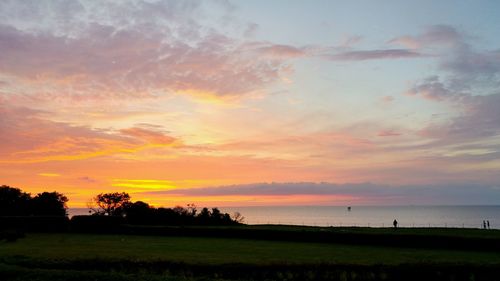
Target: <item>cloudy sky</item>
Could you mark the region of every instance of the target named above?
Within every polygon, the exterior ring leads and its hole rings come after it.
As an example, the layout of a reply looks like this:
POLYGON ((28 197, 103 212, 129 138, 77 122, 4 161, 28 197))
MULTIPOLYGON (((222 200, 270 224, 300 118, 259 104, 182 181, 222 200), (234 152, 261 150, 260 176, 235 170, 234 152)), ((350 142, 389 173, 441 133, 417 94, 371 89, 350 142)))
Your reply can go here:
POLYGON ((32 193, 56 190, 69 196, 71 207, 84 206, 92 196, 101 192, 128 191, 134 200, 143 200, 159 206, 193 203, 216 206, 266 205, 413 204, 500 204, 500 26, 498 1, 163 1, 120 1, 80 0, 28 1, 0 1, 0 183, 21 188, 32 193))

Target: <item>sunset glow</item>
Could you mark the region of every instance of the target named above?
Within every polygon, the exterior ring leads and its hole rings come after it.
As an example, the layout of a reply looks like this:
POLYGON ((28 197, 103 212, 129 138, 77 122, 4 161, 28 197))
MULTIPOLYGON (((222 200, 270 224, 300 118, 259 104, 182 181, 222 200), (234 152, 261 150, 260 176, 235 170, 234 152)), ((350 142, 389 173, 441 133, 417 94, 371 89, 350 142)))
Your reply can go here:
POLYGON ((500 4, 494 1, 364 1, 361 9, 348 1, 74 1, 0 1, 0 184, 18 187, 28 192, 58 191, 69 197, 69 207, 85 207, 92 196, 104 192, 125 191, 135 200, 144 200, 156 206, 185 205, 189 203, 211 206, 401 204, 500 204, 500 21, 498 15, 500 4))

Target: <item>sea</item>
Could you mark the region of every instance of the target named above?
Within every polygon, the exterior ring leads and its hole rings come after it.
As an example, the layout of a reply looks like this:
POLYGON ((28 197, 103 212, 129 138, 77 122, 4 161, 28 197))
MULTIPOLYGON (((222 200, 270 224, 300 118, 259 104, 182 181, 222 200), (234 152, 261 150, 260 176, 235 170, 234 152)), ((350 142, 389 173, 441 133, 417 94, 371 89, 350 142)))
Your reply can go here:
MULTIPOLYGON (((393 220, 397 220, 400 227, 437 227, 460 228, 483 228, 483 221, 489 223, 491 229, 500 229, 500 206, 349 206, 314 206, 259 206, 257 207, 220 207, 220 211, 232 214, 239 212, 244 218, 244 223, 253 225, 262 224, 298 225, 311 226, 343 226, 366 227, 392 227, 393 220)), ((68 212, 70 217, 76 215, 88 215, 90 211, 86 208, 70 208, 68 212)))

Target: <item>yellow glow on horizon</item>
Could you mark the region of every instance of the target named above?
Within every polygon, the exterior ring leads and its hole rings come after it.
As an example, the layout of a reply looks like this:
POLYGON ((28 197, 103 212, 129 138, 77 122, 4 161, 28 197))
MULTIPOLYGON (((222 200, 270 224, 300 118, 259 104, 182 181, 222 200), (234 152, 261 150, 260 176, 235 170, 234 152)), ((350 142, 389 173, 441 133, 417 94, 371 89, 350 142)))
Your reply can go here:
POLYGON ((160 207, 169 207, 179 205, 183 206, 192 203, 200 207, 210 206, 214 207, 219 206, 272 206, 303 205, 313 205, 350 204, 353 202, 360 202, 361 198, 349 195, 311 195, 307 194, 301 195, 294 194, 286 195, 228 195, 206 196, 201 196, 165 195, 160 195, 154 196, 150 194, 144 197, 139 194, 131 194, 134 201, 144 201, 153 206, 160 207))
POLYGON ((113 179, 111 186, 116 187, 122 187, 142 189, 155 189, 166 190, 173 189, 177 188, 172 181, 164 180, 139 179, 113 179))
POLYGON ((45 177, 59 177, 62 175, 55 173, 39 173, 36 175, 40 176, 45 177))
MULTIPOLYGON (((312 195, 308 194, 300 195, 295 194, 285 195, 227 195, 205 196, 189 196, 170 194, 142 194, 140 191, 136 193, 132 192, 128 192, 132 198, 132 202, 139 201, 145 202, 152 206, 159 207, 164 207, 185 206, 192 203, 199 207, 227 207, 250 206, 285 206, 308 205, 323 205, 350 204, 364 202, 363 198, 347 195, 312 195)), ((81 198, 71 201, 69 205, 72 208, 78 208, 87 207, 88 200, 100 192, 94 193, 89 193, 87 199, 81 198)))

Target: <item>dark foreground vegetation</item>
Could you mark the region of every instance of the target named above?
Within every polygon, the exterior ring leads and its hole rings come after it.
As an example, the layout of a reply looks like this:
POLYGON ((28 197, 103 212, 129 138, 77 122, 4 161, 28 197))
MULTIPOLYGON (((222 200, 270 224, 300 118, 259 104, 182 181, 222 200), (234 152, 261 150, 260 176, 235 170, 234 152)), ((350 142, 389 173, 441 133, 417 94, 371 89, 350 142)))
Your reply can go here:
POLYGON ((403 247, 387 247, 375 245, 354 245, 339 243, 294 242, 229 238, 177 237, 56 233, 49 234, 39 233, 27 233, 26 237, 14 243, 0 242, 0 280, 498 280, 500 260, 500 253, 491 251, 459 250, 403 247))
MULTIPOLYGON (((71 223, 74 227, 81 229, 86 228, 90 231, 109 231, 113 228, 124 224, 141 225, 237 225, 243 221, 243 217, 238 213, 233 214, 223 213, 217 208, 203 208, 198 212, 196 205, 190 204, 185 208, 180 206, 172 208, 154 207, 145 202, 140 201, 132 202, 129 194, 122 192, 102 193, 94 197, 89 207, 91 215, 74 217, 71 223)), ((23 227, 29 230, 59 231, 69 227, 67 216, 67 197, 57 192, 46 192, 40 193, 33 197, 17 188, 5 186, 0 186, 0 222, 17 228, 23 227)))
POLYGON ((154 208, 143 202, 131 202, 127 193, 103 193, 95 197, 91 215, 68 218, 66 212, 66 198, 57 192, 39 194, 34 197, 19 190, 3 186, 0 190, 0 280, 37 280, 42 281, 73 280, 248 280, 500 280, 500 230, 427 228, 423 229, 308 227, 264 225, 253 226, 241 224, 241 215, 231 217, 215 208, 211 210, 203 208, 199 213, 195 206, 168 208, 154 208), (60 210, 49 215, 33 202, 40 202, 40 197, 53 199, 44 199, 46 210, 60 210), (5 204, 18 208, 11 202, 23 202, 25 209, 16 209, 22 213, 13 213, 5 204))
POLYGON ((0 188, 0 216, 66 216, 66 203, 69 199, 65 196, 57 192, 46 192, 40 193, 33 197, 28 193, 24 192, 17 188, 13 188, 8 186, 2 185, 0 188))

